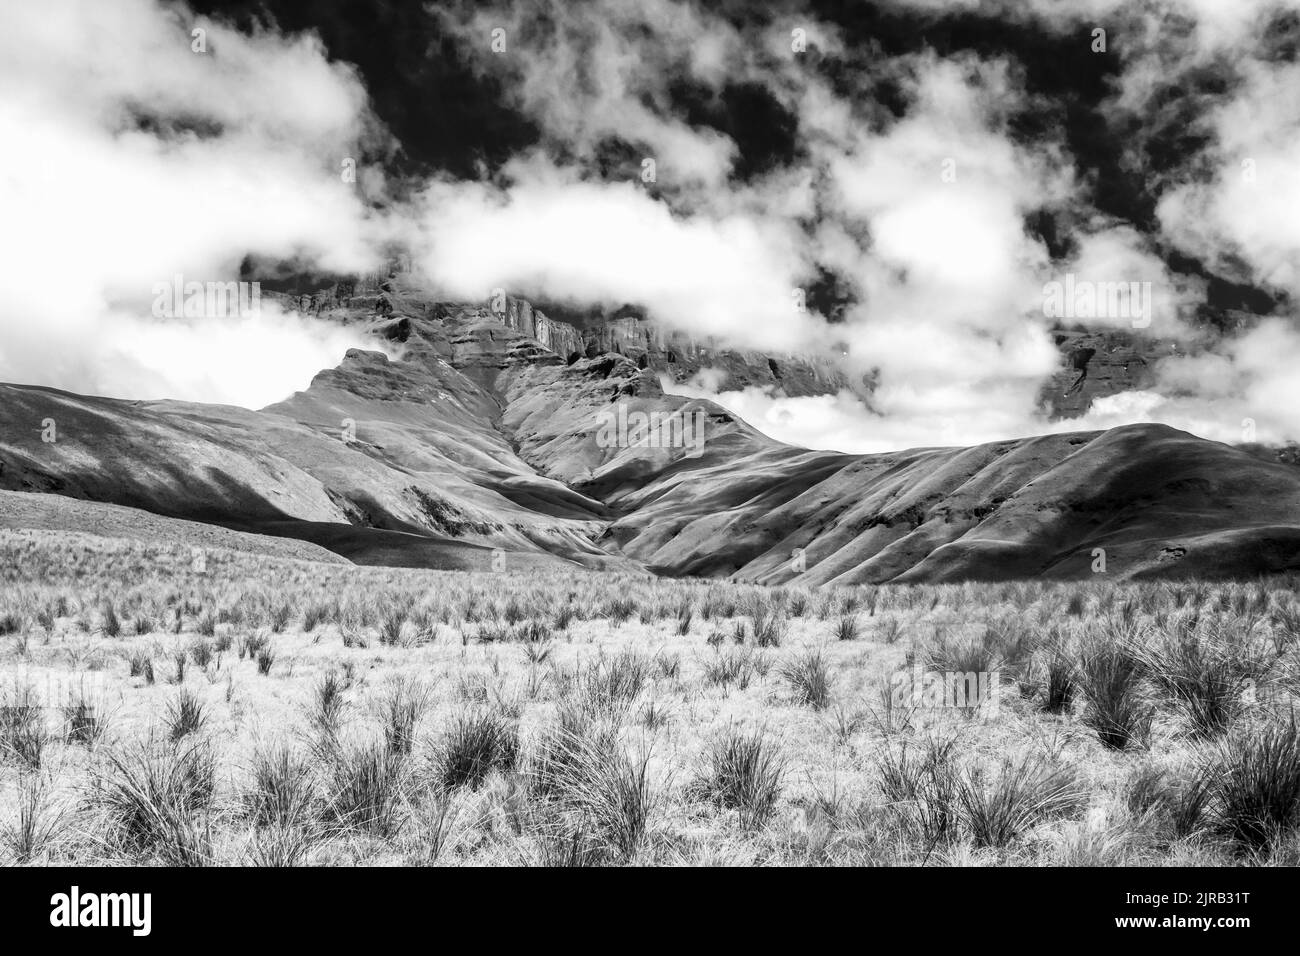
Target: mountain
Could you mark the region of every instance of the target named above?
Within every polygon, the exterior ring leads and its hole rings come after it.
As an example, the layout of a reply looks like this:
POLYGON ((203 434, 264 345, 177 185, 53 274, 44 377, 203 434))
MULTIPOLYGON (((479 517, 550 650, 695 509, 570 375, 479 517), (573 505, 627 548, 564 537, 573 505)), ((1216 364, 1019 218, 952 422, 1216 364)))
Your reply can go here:
POLYGON ((630 315, 605 324, 555 319, 522 299, 507 298, 481 305, 446 303, 399 275, 335 286, 292 302, 327 319, 365 327, 375 348, 350 351, 337 368, 321 371, 305 390, 262 410, 166 401, 125 401, 21 385, 0 385, 0 490, 0 525, 194 542, 196 526, 222 530, 220 540, 307 557, 333 555, 367 565, 513 569, 575 566, 800 584, 1060 578, 1254 575, 1300 568, 1300 469, 1157 425, 1028 438, 964 448, 925 448, 880 455, 850 455, 797 448, 770 439, 713 402, 666 393, 663 385, 718 366, 747 384, 778 384, 796 395, 845 386, 824 358, 742 353, 662 333, 630 315))

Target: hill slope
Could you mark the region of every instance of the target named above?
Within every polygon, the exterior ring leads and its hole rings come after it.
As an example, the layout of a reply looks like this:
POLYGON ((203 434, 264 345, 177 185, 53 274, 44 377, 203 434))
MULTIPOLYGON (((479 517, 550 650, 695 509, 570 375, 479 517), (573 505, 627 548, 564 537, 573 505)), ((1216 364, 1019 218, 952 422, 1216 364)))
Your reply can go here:
MULTIPOLYGON (((450 305, 390 284, 383 294, 332 304, 333 319, 364 324, 374 335, 375 350, 354 350, 303 391, 261 411, 166 401, 121 401, 22 385, 0 385, 0 488, 115 504, 161 516, 311 543, 356 563, 445 568, 588 566, 807 584, 1091 576, 1103 552, 1108 576, 1251 575, 1300 567, 1300 471, 1158 425, 1038 437, 965 448, 918 449, 866 456, 804 450, 773 441, 712 402, 666 394, 647 354, 575 350, 578 335, 513 301, 504 314, 473 305, 450 305), (625 433, 610 441, 610 422, 635 422, 638 415, 679 428, 676 441, 625 433)), ((8 496, 0 497, 0 527, 49 526, 52 519, 8 496)), ((64 531, 105 520, 67 503, 64 531)))

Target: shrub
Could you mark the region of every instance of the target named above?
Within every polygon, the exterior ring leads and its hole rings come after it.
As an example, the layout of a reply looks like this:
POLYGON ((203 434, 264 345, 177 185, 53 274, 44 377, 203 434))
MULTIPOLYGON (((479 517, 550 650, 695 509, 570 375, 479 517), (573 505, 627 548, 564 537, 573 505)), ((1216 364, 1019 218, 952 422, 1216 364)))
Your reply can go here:
POLYGON ((860 635, 860 629, 858 618, 854 615, 844 615, 839 618, 834 633, 835 640, 840 641, 852 641, 857 639, 860 635))

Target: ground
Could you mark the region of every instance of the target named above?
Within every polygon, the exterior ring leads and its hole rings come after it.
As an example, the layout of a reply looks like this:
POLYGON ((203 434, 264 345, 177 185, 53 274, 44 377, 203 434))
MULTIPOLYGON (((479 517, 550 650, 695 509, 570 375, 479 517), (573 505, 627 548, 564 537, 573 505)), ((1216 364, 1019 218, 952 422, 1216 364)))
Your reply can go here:
POLYGON ((0 531, 0 862, 351 864, 1290 864, 1300 857, 1300 744, 1294 723, 1300 611, 1291 579, 1236 583, 920 585, 797 590, 642 575, 512 571, 465 573, 367 568, 47 531, 0 531))

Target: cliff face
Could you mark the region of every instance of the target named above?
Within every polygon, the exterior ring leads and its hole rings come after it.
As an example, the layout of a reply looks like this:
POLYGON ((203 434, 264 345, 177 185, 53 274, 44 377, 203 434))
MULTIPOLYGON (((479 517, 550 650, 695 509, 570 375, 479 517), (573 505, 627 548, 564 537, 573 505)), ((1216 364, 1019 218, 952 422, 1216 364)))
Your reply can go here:
POLYGON ((754 386, 777 389, 792 397, 835 393, 851 386, 848 378, 825 356, 793 355, 721 348, 715 342, 665 328, 649 318, 627 314, 586 322, 581 326, 551 318, 523 298, 507 297, 503 308, 493 313, 501 323, 523 335, 533 338, 565 359, 612 353, 634 360, 639 368, 657 371, 677 382, 686 382, 705 368, 723 372, 720 389, 739 390, 754 386))
MULTIPOLYGON (((506 296, 473 305, 439 302, 436 290, 421 287, 407 266, 398 266, 386 275, 374 274, 341 281, 309 294, 289 295, 264 290, 262 294, 289 307, 341 321, 420 319, 439 320, 459 362, 501 370, 512 359, 531 359, 530 349, 539 347, 565 363, 613 352, 674 383, 685 384, 704 370, 714 373, 716 388, 726 391, 760 388, 791 397, 826 395, 848 390, 869 401, 873 389, 870 381, 850 378, 829 355, 794 355, 725 348, 715 341, 666 328, 627 305, 611 312, 554 307, 553 314, 522 297, 506 296)), ((1061 360, 1058 371, 1044 383, 1038 397, 1054 421, 1083 417, 1096 399, 1155 386, 1160 360, 1206 347, 1213 337, 1199 344, 1153 335, 1152 330, 1058 328, 1053 335, 1061 360)), ((1221 328, 1242 328, 1256 317, 1230 312, 1221 328)), ((438 329, 428 328, 425 335, 438 336, 438 329)))
POLYGON ((1163 339, 1125 330, 1058 330, 1055 334, 1055 343, 1062 357, 1061 367, 1042 387, 1039 400, 1051 410, 1051 418, 1060 420, 1080 417, 1086 413, 1094 400, 1127 391, 1149 389, 1157 383, 1157 365, 1163 358, 1179 354, 1186 346, 1173 339, 1163 339))

